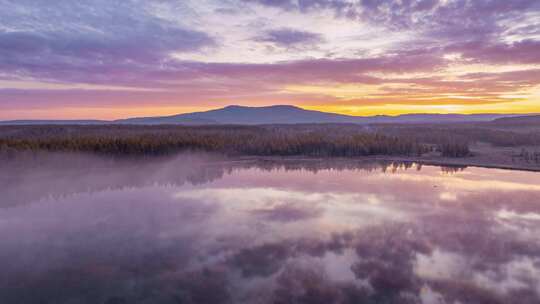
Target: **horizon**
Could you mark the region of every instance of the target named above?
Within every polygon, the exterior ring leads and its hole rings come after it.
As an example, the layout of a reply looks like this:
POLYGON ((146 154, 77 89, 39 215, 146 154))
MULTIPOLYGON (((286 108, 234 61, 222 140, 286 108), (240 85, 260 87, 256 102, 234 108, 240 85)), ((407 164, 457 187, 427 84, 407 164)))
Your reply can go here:
POLYGON ((540 34, 538 23, 540 16, 540 2, 532 0, 507 1, 429 0, 408 1, 292 0, 174 1, 147 2, 138 0, 121 1, 95 0, 91 5, 64 0, 43 4, 31 1, 0 0, 3 8, 0 14, 0 121, 21 120, 113 120, 134 117, 166 116, 219 109, 231 104, 255 107, 286 104, 309 110, 356 116, 419 114, 540 114, 540 34))
POLYGON ((234 104, 230 104, 217 108, 211 108, 207 110, 181 113, 174 113, 169 115, 151 116, 136 116, 124 117, 109 119, 102 119, 90 117, 74 118, 63 119, 61 118, 30 119, 24 118, 8 120, 0 120, 0 122, 33 121, 95 121, 114 122, 120 120, 136 118, 152 118, 173 116, 187 114, 209 112, 207 111, 223 110, 231 107, 250 108, 260 108, 283 107, 291 107, 303 110, 320 112, 330 114, 344 115, 354 117, 363 118, 367 118, 380 116, 391 117, 397 117, 409 115, 463 115, 467 116, 482 115, 494 115, 525 116, 534 115, 532 116, 540 115, 540 113, 456 113, 427 113, 415 112, 400 114, 385 114, 363 115, 353 115, 327 111, 313 110, 299 106, 288 104, 276 104, 264 106, 246 106, 234 104))

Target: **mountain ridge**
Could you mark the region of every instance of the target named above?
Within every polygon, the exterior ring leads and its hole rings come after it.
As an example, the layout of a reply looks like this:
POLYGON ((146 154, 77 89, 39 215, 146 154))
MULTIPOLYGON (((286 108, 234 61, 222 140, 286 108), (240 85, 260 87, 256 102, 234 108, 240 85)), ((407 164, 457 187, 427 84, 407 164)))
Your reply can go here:
POLYGON ((526 116, 519 116, 507 117, 499 118, 494 120, 493 123, 498 124, 540 124, 540 115, 528 115, 526 116))
POLYGON ((83 125, 96 124, 150 125, 169 124, 192 125, 233 124, 244 125, 275 124, 331 123, 371 124, 376 123, 435 123, 470 122, 484 122, 493 121, 497 119, 521 116, 527 117, 531 115, 515 114, 431 114, 416 113, 393 116, 384 115, 366 116, 357 116, 304 109, 293 105, 277 105, 257 107, 230 105, 222 108, 205 111, 153 117, 136 117, 109 121, 101 120, 22 120, 0 121, 0 125, 15 125, 28 124, 32 125, 47 124, 79 124, 83 125))

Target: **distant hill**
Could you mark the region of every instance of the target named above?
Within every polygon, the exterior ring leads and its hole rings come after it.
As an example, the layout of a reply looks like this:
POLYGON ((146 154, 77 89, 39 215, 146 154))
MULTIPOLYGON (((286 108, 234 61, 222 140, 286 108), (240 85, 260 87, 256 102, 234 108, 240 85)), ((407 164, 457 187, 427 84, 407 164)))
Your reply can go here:
POLYGON ((457 122, 472 122, 491 121, 498 118, 510 116, 509 115, 487 114, 468 115, 456 114, 411 114, 396 116, 387 116, 383 115, 375 116, 355 116, 308 110, 293 106, 285 105, 277 105, 273 106, 261 107, 229 106, 224 108, 202 112, 198 112, 161 117, 133 118, 115 121, 116 123, 129 124, 241 124, 249 125, 262 124, 290 124, 313 123, 354 123, 359 124, 382 123, 434 123, 457 122))
POLYGON ((526 116, 521 116, 509 117, 499 118, 493 121, 494 124, 507 125, 539 125, 540 127, 540 115, 530 115, 526 116))
POLYGON ((276 105, 277 106, 259 107, 229 106, 224 108, 202 112, 189 113, 163 117, 134 118, 116 121, 119 123, 136 124, 143 123, 148 124, 177 123, 181 124, 185 122, 200 122, 204 124, 212 123, 217 124, 241 124, 245 125, 264 124, 286 124, 309 123, 351 123, 360 122, 358 117, 337 114, 306 110, 294 106, 276 105))
POLYGON ((89 120, 21 120, 0 122, 4 125, 41 124, 52 124, 56 125, 67 124, 76 124, 80 125, 91 124, 124 124, 147 125, 169 124, 192 125, 225 124, 255 125, 260 124, 292 124, 315 123, 345 123, 362 124, 385 123, 444 123, 467 122, 486 122, 505 117, 511 117, 517 115, 485 114, 475 114, 471 115, 457 114, 409 114, 397 116, 388 116, 384 115, 374 116, 355 116, 309 110, 289 105, 280 105, 261 107, 250 107, 233 105, 214 110, 158 117, 140 117, 111 121, 89 120))

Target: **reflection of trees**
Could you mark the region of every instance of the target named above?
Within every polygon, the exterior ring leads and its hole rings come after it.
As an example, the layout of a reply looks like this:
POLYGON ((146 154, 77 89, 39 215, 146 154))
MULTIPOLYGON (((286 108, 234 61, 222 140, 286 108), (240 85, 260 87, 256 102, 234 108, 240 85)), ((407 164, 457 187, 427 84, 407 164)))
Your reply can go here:
POLYGON ((441 166, 441 171, 444 173, 450 174, 457 173, 463 171, 468 167, 464 166, 451 166, 445 165, 447 166, 441 166))
POLYGON ((277 170, 294 171, 303 171, 311 173, 316 173, 322 170, 335 170, 339 171, 354 170, 388 172, 389 168, 391 172, 413 168, 420 170, 422 165, 410 162, 370 161, 359 161, 328 159, 314 160, 275 160, 253 159, 237 161, 231 161, 213 156, 203 154, 199 155, 182 155, 175 158, 147 159, 130 159, 100 158, 86 155, 68 154, 32 154, 27 158, 5 162, 0 162, 0 189, 2 193, 1 207, 10 206, 27 203, 49 197, 62 197, 74 194, 126 188, 137 188, 155 185, 166 185, 181 186, 185 184, 198 185, 220 179, 224 176, 240 170, 259 169, 269 172, 277 170))
POLYGON ((19 162, 19 161, 0 163, 0 189, 3 193, 0 207, 27 203, 49 197, 62 197, 74 194, 129 188, 138 188, 156 185, 169 185, 180 186, 186 183, 195 185, 205 183, 222 178, 227 171, 218 166, 207 166, 210 156, 200 156, 187 155, 177 158, 151 159, 128 159, 98 158, 84 155, 58 154, 42 155, 19 162))
POLYGON ((300 170, 315 173, 325 170, 334 170, 339 172, 344 171, 359 171, 374 172, 378 171, 383 172, 390 172, 394 173, 400 170, 407 170, 413 168, 421 171, 422 165, 418 163, 407 161, 367 160, 369 161, 361 160, 329 159, 308 160, 310 159, 296 159, 286 160, 273 159, 267 160, 263 159, 259 159, 252 162, 245 163, 236 167, 245 169, 256 168, 266 171, 282 170, 289 171, 298 171, 300 170))

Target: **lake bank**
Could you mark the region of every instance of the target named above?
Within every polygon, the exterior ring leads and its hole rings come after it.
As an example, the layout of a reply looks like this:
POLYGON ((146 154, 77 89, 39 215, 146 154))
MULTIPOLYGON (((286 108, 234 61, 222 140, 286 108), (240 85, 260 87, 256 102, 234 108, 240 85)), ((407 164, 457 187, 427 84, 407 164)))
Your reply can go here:
POLYGON ((301 156, 269 156, 265 157, 259 156, 251 156, 239 157, 235 160, 230 161, 255 161, 259 160, 268 161, 324 161, 348 161, 371 162, 410 163, 416 163, 424 165, 438 166, 467 167, 472 167, 496 169, 513 170, 536 172, 540 172, 540 164, 535 164, 531 163, 527 164, 520 163, 494 162, 484 156, 473 156, 461 158, 435 157, 400 157, 379 155, 381 156, 349 157, 351 158, 335 157, 324 158, 301 156))

